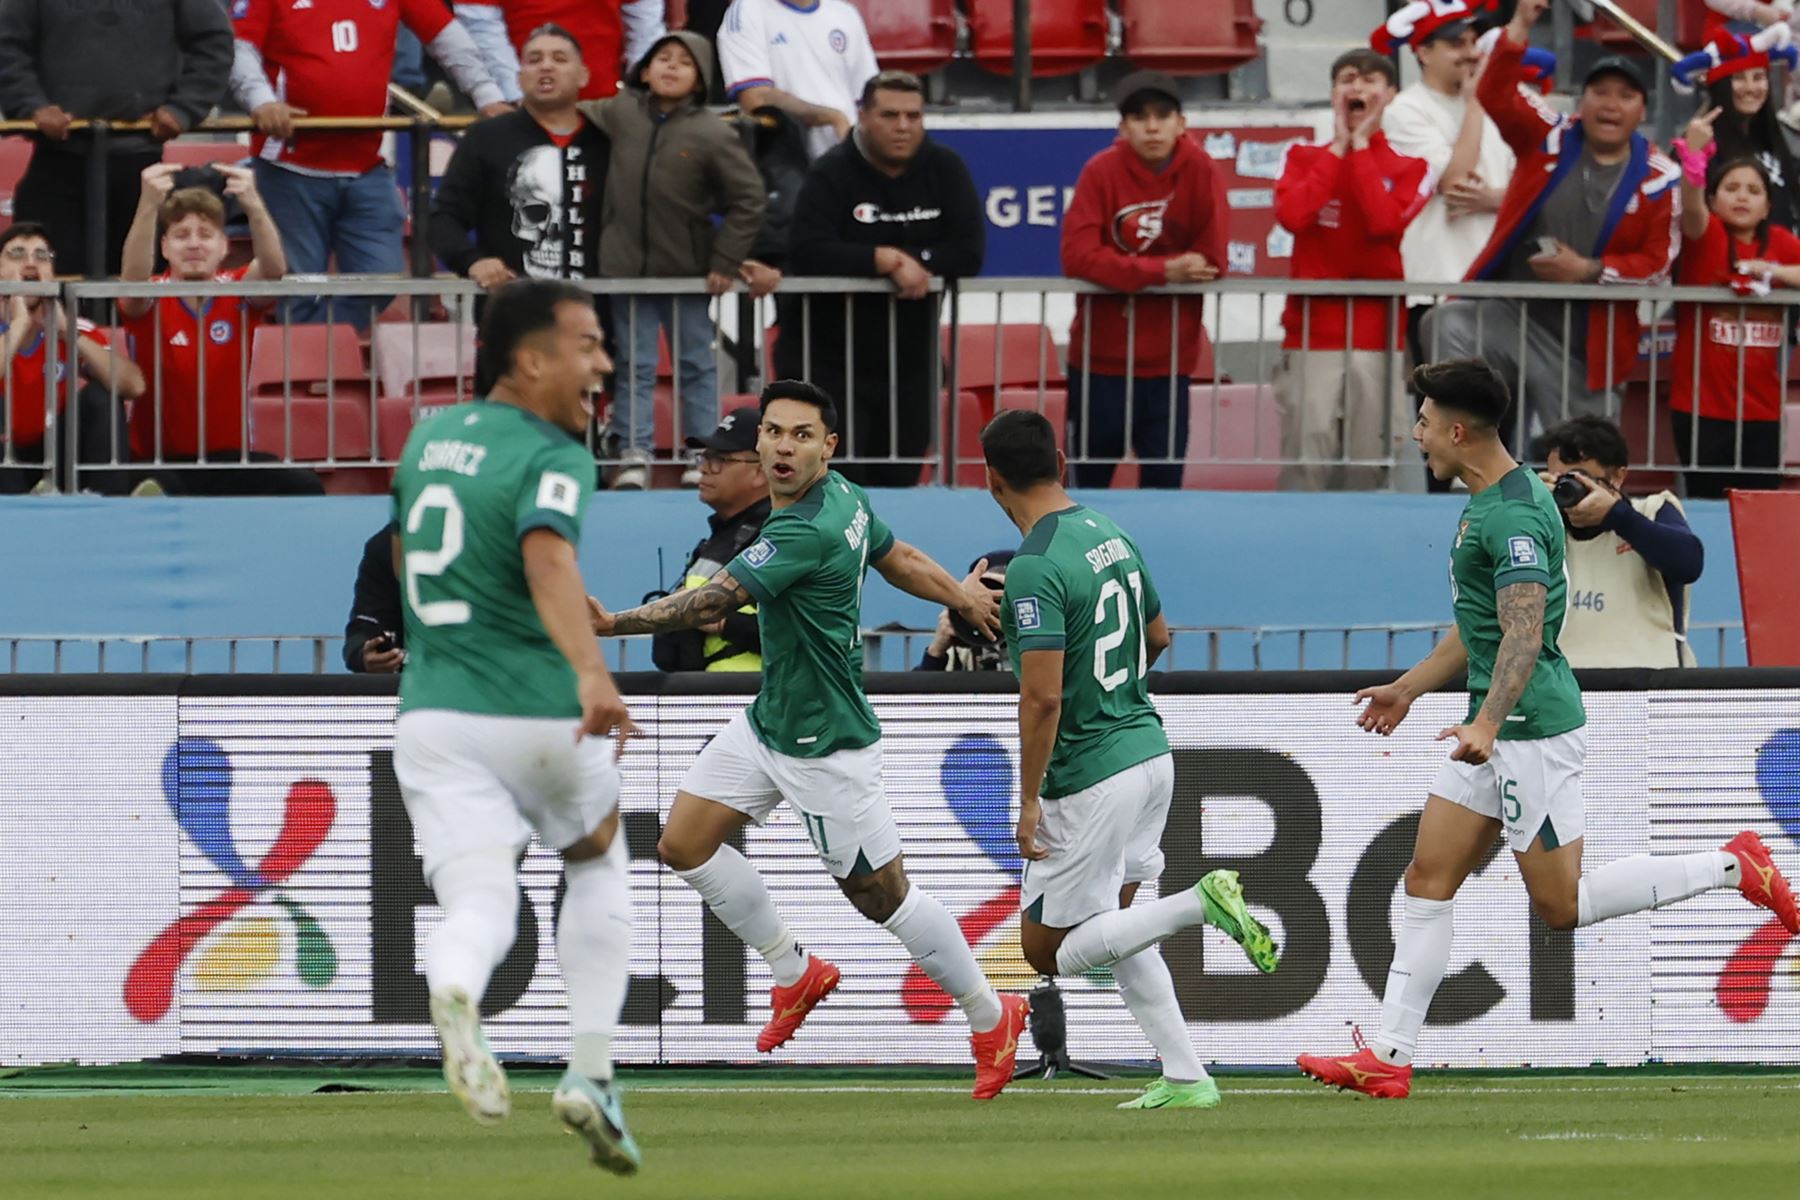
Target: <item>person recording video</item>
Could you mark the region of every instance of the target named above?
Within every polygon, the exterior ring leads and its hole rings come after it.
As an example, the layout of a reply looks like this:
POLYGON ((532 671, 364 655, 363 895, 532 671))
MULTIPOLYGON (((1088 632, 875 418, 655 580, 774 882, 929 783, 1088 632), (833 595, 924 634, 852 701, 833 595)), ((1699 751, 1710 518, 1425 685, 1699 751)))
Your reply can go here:
POLYGON ((1571 419, 1548 430, 1539 444, 1548 466, 1543 475, 1563 516, 1567 534, 1565 556, 1568 575, 1567 617, 1559 643, 1575 668, 1695 666, 1686 635, 1689 609, 1688 588, 1701 577, 1705 548, 1685 519, 1680 499, 1667 490, 1635 500, 1623 496, 1629 453, 1627 441, 1613 421, 1589 414, 1571 419))

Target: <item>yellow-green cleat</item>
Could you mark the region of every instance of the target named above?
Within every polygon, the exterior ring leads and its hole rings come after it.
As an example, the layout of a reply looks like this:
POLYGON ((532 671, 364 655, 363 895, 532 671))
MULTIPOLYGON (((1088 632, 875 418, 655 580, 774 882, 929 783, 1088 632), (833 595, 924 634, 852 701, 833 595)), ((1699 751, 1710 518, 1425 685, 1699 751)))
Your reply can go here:
POLYGON ((1221 1102, 1221 1095, 1214 1081, 1210 1077, 1196 1082, 1178 1083, 1160 1077, 1137 1097, 1116 1106, 1120 1109, 1132 1109, 1191 1108, 1200 1109, 1217 1107, 1221 1102))
POLYGON ((1204 876, 1194 888, 1205 905, 1206 922, 1218 928, 1242 946, 1252 963, 1263 973, 1274 973, 1278 964, 1278 952, 1268 930, 1250 914, 1244 900, 1237 872, 1228 870, 1215 870, 1204 876))

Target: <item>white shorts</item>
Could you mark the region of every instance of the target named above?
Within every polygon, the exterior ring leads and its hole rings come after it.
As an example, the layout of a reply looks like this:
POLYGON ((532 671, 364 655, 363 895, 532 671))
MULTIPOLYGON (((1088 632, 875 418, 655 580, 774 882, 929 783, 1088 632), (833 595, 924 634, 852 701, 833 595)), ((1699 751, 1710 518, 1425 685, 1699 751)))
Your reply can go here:
POLYGON ((618 806, 620 787, 612 739, 574 738, 579 722, 572 718, 531 718, 472 714, 442 710, 414 710, 398 717, 394 768, 420 851, 427 880, 438 866, 470 853, 504 847, 516 854, 525 848, 534 829, 546 847, 561 851, 595 830, 618 806))
POLYGON ((1509 846, 1516 852, 1528 850, 1541 834, 1546 849, 1554 849, 1584 836, 1585 816, 1582 786, 1586 733, 1585 727, 1547 738, 1526 740, 1496 740, 1489 762, 1479 765, 1446 760, 1430 793, 1503 823, 1509 846))
POLYGON ((783 798, 793 807, 823 863, 836 879, 875 872, 899 856, 901 850, 898 832, 882 788, 882 753, 880 741, 857 750, 842 750, 817 759, 792 757, 772 751, 755 735, 746 712, 740 712, 714 737, 687 771, 679 790, 735 809, 762 826, 783 798))
POLYGON ((1172 755, 1165 754, 1135 765, 1071 795, 1042 801, 1043 814, 1036 841, 1050 854, 1045 860, 1025 862, 1021 888, 1021 907, 1031 919, 1051 928, 1069 928, 1103 912, 1118 909, 1121 887, 1161 877, 1165 859, 1160 845, 1172 799, 1173 781, 1172 755))

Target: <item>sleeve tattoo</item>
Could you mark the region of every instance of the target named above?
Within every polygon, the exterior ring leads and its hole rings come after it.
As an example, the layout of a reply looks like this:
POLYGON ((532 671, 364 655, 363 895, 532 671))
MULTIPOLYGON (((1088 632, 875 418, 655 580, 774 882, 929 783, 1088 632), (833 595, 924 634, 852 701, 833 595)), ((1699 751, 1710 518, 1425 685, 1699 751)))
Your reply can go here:
POLYGON ((617 635, 657 633, 694 628, 717 621, 752 601, 750 593, 726 571, 721 571, 701 587, 681 591, 615 615, 613 632, 617 635))
POLYGON ((1547 592, 1542 583, 1526 582, 1504 586, 1497 595, 1497 613, 1502 635, 1487 696, 1480 715, 1499 726, 1512 711, 1524 692, 1541 651, 1547 592))

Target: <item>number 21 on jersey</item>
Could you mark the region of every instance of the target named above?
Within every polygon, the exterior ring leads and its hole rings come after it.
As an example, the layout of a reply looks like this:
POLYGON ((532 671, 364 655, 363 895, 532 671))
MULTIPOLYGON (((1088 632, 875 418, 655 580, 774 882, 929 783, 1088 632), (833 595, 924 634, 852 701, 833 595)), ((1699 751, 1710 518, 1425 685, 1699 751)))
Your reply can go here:
POLYGON ((1111 577, 1103 583, 1094 614, 1096 633, 1110 625, 1116 626, 1101 635, 1095 643, 1093 668, 1095 678, 1106 692, 1114 691, 1132 677, 1130 653, 1127 649, 1124 663, 1109 671, 1109 657, 1124 646, 1133 627, 1136 631, 1136 676, 1141 679, 1147 673, 1147 657, 1143 617, 1143 589, 1141 572, 1133 571, 1128 576, 1131 599, 1126 598, 1126 587, 1111 577))

